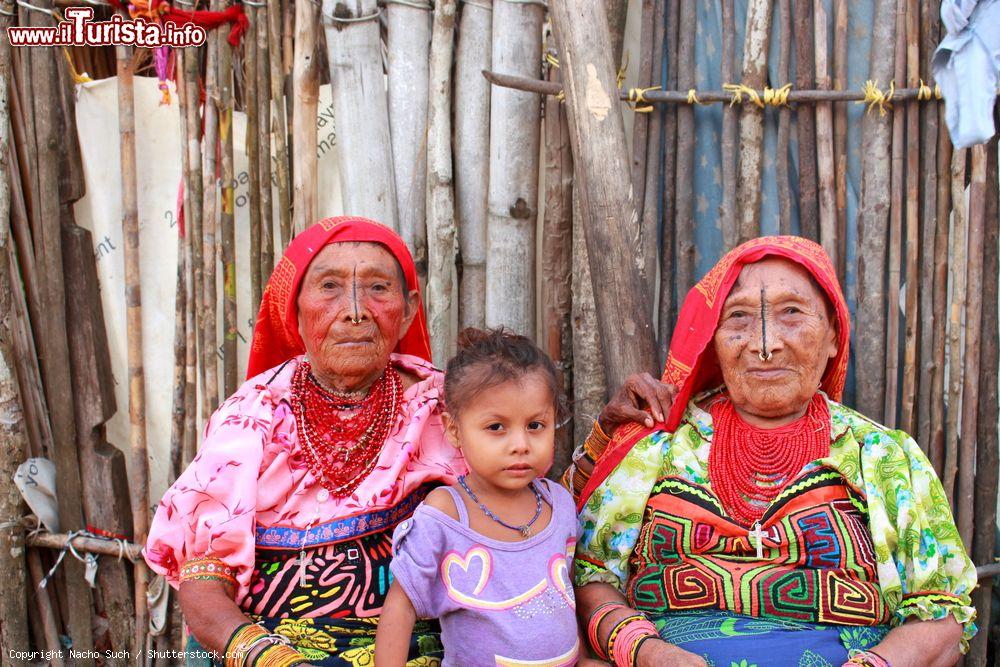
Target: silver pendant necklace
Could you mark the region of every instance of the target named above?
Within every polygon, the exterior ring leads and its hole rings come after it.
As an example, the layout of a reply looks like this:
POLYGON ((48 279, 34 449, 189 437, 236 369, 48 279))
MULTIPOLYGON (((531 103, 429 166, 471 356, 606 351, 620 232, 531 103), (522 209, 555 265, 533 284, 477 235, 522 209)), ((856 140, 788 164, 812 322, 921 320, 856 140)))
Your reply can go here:
POLYGON ((488 517, 506 528, 519 532, 523 538, 528 538, 531 533, 531 526, 537 521, 541 514, 542 506, 542 497, 535 485, 534 481, 530 482, 531 489, 536 499, 536 510, 532 519, 525 524, 518 526, 512 525, 505 522, 494 513, 483 503, 478 498, 465 481, 465 475, 461 475, 458 479, 460 485, 463 489, 488 517))

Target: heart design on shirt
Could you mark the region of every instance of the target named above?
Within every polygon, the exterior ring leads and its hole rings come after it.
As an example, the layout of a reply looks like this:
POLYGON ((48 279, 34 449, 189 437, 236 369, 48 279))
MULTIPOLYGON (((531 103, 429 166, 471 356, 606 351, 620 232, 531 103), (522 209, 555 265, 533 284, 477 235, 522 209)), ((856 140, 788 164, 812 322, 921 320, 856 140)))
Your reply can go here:
POLYGON ((480 561, 481 565, 478 581, 471 595, 479 595, 488 583, 492 568, 492 561, 489 552, 481 546, 473 546, 462 556, 453 551, 446 553, 441 565, 441 575, 449 589, 455 590, 452 580, 451 573, 452 566, 457 566, 468 576, 473 561, 480 561))
POLYGON ((569 607, 575 609, 575 598, 573 594, 572 583, 568 569, 568 559, 562 554, 556 554, 550 559, 549 566, 549 575, 553 584, 569 607))

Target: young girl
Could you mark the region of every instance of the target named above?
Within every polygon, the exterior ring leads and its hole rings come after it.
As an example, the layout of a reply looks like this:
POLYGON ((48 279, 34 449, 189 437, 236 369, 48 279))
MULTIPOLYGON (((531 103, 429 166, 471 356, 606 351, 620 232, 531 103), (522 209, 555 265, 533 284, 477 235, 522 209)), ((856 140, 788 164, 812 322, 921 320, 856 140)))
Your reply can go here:
POLYGON ((450 444, 461 450, 471 471, 454 486, 436 488, 394 534, 391 570, 394 579, 385 602, 376 636, 375 667, 399 667, 405 663, 412 628, 417 618, 440 618, 445 666, 573 666, 583 652, 578 636, 571 571, 578 523, 570 493, 543 476, 553 462, 555 428, 561 413, 557 377, 552 361, 528 339, 508 332, 467 329, 459 336, 459 352, 447 363, 444 424, 450 444))

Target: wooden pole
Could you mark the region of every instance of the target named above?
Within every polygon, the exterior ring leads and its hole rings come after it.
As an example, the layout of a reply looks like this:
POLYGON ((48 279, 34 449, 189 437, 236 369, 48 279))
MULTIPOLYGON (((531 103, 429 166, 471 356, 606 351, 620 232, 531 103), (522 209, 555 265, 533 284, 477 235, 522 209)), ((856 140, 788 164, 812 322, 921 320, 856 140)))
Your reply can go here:
MULTIPOLYGON (((547 97, 544 102, 545 202, 542 232, 541 280, 540 284, 542 347, 554 362, 560 374, 564 392, 573 397, 573 335, 572 316, 573 226, 573 168, 568 123, 562 103, 557 98, 547 97)), ((574 443, 572 422, 556 431, 556 449, 552 472, 557 476, 569 465, 574 443)), ((561 82, 559 68, 548 67, 548 79, 561 82)))
MULTIPOLYGON (((836 105, 833 110, 834 116, 835 184, 837 252, 837 261, 836 266, 841 283, 846 284, 847 225, 847 111, 844 105, 836 105)), ((843 91, 847 86, 847 43, 848 17, 847 0, 834 0, 834 90, 843 91)))
MULTIPOLYGON (((897 427, 897 405, 899 382, 899 321, 900 269, 902 250, 902 222, 904 206, 904 179, 905 105, 896 105, 892 112, 892 131, 888 259, 886 299, 887 303, 885 373, 885 389, 883 415, 883 423, 890 428, 897 427)), ((894 69, 893 80, 905 81, 906 71, 905 0, 896 0, 895 25, 894 69)))
MULTIPOLYGON (((73 387, 67 336, 66 293, 61 232, 64 200, 60 188, 60 164, 63 159, 62 143, 65 124, 60 104, 57 53, 54 49, 34 49, 31 55, 31 77, 23 83, 32 90, 34 134, 37 146, 37 177, 38 197, 34 202, 36 214, 33 237, 39 274, 42 318, 33 325, 39 356, 53 438, 57 483, 58 509, 62 528, 74 531, 84 525, 81 508, 82 488, 78 459, 78 444, 72 400, 73 387)), ((63 573, 68 594, 67 630, 76 648, 85 651, 93 648, 91 621, 93 607, 91 590, 84 580, 82 563, 74 559, 72 563, 64 563, 63 573)), ((41 27, 53 26, 53 18, 41 12, 31 10, 29 22, 20 23, 41 27)), ((51 10, 51 0, 41 0, 40 6, 51 10)), ((92 660, 81 660, 79 664, 92 665, 92 660)))
POLYGON ((626 145, 623 120, 612 102, 616 84, 606 17, 599 3, 576 3, 569 0, 554 0, 550 7, 563 62, 562 70, 566 87, 567 110, 578 184, 587 194, 585 232, 593 282, 602 288, 594 291, 599 329, 605 346, 604 369, 611 389, 620 387, 627 374, 644 370, 655 372, 656 354, 649 302, 642 293, 642 278, 632 258, 634 238, 627 230, 636 228, 636 214, 629 190, 630 172, 627 160, 620 150, 626 145))
MULTIPOLYGON (((292 89, 292 150, 290 158, 295 166, 292 171, 293 205, 292 225, 294 234, 300 233, 317 219, 317 176, 318 172, 317 139, 317 128, 314 120, 318 115, 319 71, 317 45, 319 26, 320 10, 313 2, 294 2, 295 8, 292 89)), ((255 308, 259 301, 254 301, 255 308)))
POLYGON ((392 168, 393 164, 378 19, 379 13, 376 0, 323 0, 322 19, 325 29, 334 111, 338 127, 337 143, 340 168, 341 191, 344 209, 352 214, 372 218, 394 229, 398 229, 397 198, 392 168))
MULTIPOLYGON (((745 106, 741 109, 740 128, 740 152, 737 184, 740 207, 737 218, 739 227, 739 241, 743 242, 760 234, 761 177, 764 116, 763 109, 752 106, 745 106)), ((744 48, 744 59, 742 75, 742 84, 756 89, 763 87, 767 82, 767 60, 771 21, 771 0, 749 0, 748 4, 744 48)))
POLYGON ((481 73, 492 66, 492 9, 479 3, 461 3, 455 69, 455 100, 462 100, 462 108, 455 115, 454 123, 455 165, 455 207, 460 255, 459 317, 460 328, 485 326, 487 204, 489 181, 489 164, 484 158, 489 152, 490 118, 490 84, 481 73))
MULTIPOLYGON (((882 421, 885 396, 885 387, 886 305, 885 298, 886 234, 890 192, 889 185, 890 174, 889 151, 891 134, 889 121, 876 109, 865 114, 861 123, 865 150, 862 155, 862 178, 858 217, 858 255, 865 260, 858 263, 857 280, 857 347, 859 358, 871 359, 873 363, 859 365, 856 370, 856 405, 860 411, 876 421, 882 421)), ((886 82, 893 76, 894 16, 894 0, 876 0, 869 76, 870 80, 886 82)))
MULTIPOLYGON (((694 201, 693 183, 694 163, 694 111, 691 105, 677 108, 677 145, 675 199, 674 197, 676 268, 675 274, 677 299, 682 301, 687 291, 695 283, 695 254, 693 205, 694 201)), ((680 89, 696 87, 694 41, 697 22, 695 0, 679 0, 679 27, 677 53, 677 82, 680 89)))
POLYGON ((75 536, 70 540, 67 533, 56 533, 42 532, 28 539, 28 545, 33 548, 44 549, 62 550, 71 542, 74 548, 78 551, 91 554, 126 558, 135 563, 140 563, 142 559, 141 555, 142 543, 129 542, 125 541, 121 542, 84 536, 75 536))
POLYGON ((171 485, 181 471, 184 448, 184 419, 186 387, 186 313, 187 309, 186 296, 186 269, 184 253, 184 237, 178 234, 177 267, 174 313, 174 337, 173 358, 174 364, 171 421, 170 448, 170 459, 168 480, 171 485))
POLYGON ((249 11, 250 25, 247 36, 243 41, 244 49, 244 100, 246 115, 245 144, 247 157, 249 216, 249 237, 251 297, 252 310, 256 310, 260 303, 266 278, 261 270, 263 224, 262 220, 260 154, 259 109, 258 98, 259 94, 257 73, 260 69, 256 36, 256 23, 260 20, 257 7, 249 11))
MULTIPOLYGON (((233 50, 226 39, 226 30, 216 30, 214 34, 218 39, 218 80, 220 96, 219 123, 219 142, 221 149, 221 213, 220 220, 221 242, 220 252, 223 275, 223 337, 222 348, 223 370, 223 395, 228 396, 235 392, 240 382, 237 354, 238 327, 236 261, 234 192, 236 181, 234 165, 233 122, 234 103, 233 82, 233 50)), ((180 344, 181 357, 176 359, 178 368, 184 369, 183 343, 186 337, 184 326, 184 309, 177 309, 179 326, 176 344, 180 344)), ((178 298, 185 292, 183 276, 178 276, 178 298)), ((178 380, 181 384, 180 403, 179 408, 183 411, 183 373, 178 380)), ((180 242, 178 246, 178 261, 182 263, 184 243, 180 242)), ((224 7, 230 6, 229 0, 224 0, 224 7)), ((183 429, 182 415, 179 428, 183 429)))
MULTIPOLYGON (((645 181, 644 189, 645 199, 642 206, 641 223, 641 244, 643 260, 643 277, 648 300, 651 308, 655 308, 657 278, 660 220, 662 201, 662 194, 660 188, 663 178, 661 171, 662 159, 661 148, 664 116, 666 109, 655 108, 649 113, 648 130, 648 147, 646 152, 645 181)), ((654 25, 653 34, 651 85, 662 85, 663 71, 662 65, 664 46, 665 18, 665 0, 654 0, 652 21, 654 25)))
MULTIPOLYGON (((676 319, 674 241, 675 235, 674 227, 676 204, 675 189, 677 181, 677 130, 678 108, 672 106, 666 110, 663 126, 663 163, 662 186, 664 193, 662 215, 660 219, 661 230, 659 236, 660 275, 658 317, 658 344, 660 368, 665 364, 673 325, 676 319)), ((677 87, 677 71, 679 5, 675 1, 666 5, 666 80, 669 87, 677 87)), ((723 114, 723 135, 725 138, 727 116, 723 114)), ((729 0, 724 0, 723 7, 730 4, 729 0)))
MULTIPOLYGON (((723 110, 721 142, 721 152, 722 202, 720 206, 720 221, 724 250, 730 249, 738 245, 739 231, 736 212, 737 179, 739 128, 739 108, 732 105, 724 105, 723 110)), ((737 75, 735 60, 735 29, 734 0, 722 0, 721 11, 722 56, 721 61, 722 79, 727 83, 735 82, 737 75)), ((688 68, 687 64, 675 60, 670 65, 676 73, 679 68, 688 68)), ((685 85, 682 80, 678 86, 685 85)))
MULTIPOLYGON (((633 117, 631 149, 631 167, 633 192, 639 221, 643 220, 643 209, 645 201, 646 170, 647 164, 646 159, 648 144, 650 113, 637 113, 633 117)), ((648 88, 656 84, 652 84, 655 0, 641 0, 641 7, 637 88, 648 88)), ((644 260, 643 275, 647 275, 647 268, 644 260)), ((640 244, 640 250, 644 252, 644 244, 640 244)))
MULTIPOLYGON (((457 0, 438 0, 434 8, 432 38, 430 49, 429 76, 430 107, 427 116, 426 195, 426 236, 428 259, 428 317, 433 359, 442 368, 453 353, 455 336, 453 330, 454 310, 458 302, 454 299, 455 283, 456 234, 452 168, 451 77, 457 0)), ((418 216, 410 216, 409 221, 420 225, 424 220, 418 216)), ((423 162, 422 155, 417 160, 423 162)))
MULTIPOLYGON (((203 295, 202 224, 204 182, 202 173, 201 152, 200 87, 200 48, 192 47, 184 50, 184 94, 187 166, 185 170, 185 195, 188 205, 185 210, 186 229, 191 256, 189 267, 192 286, 191 305, 194 309, 195 355, 205 346, 202 336, 203 295)), ((204 366, 196 364, 195 369, 199 384, 204 392, 204 366)), ((201 402, 196 402, 195 415, 200 410, 201 402)))
POLYGON ((949 268, 951 290, 948 331, 948 401, 945 431, 945 462, 942 480, 946 495, 953 506, 956 501, 955 490, 957 471, 959 463, 959 420, 962 413, 963 366, 961 353, 962 335, 961 321, 966 308, 967 290, 967 254, 968 216, 965 191, 965 178, 968 149, 953 151, 951 168, 952 230, 950 239, 949 268))
MULTIPOLYGON (((791 108, 786 105, 778 110, 778 125, 776 145, 775 173, 779 207, 779 230, 781 234, 791 234, 792 207, 789 165, 791 158, 789 151, 791 108)), ((792 30, 792 10, 790 6, 792 0, 782 0, 778 4, 779 42, 778 79, 782 81, 789 81, 790 58, 793 35, 792 30)))
POLYGON ((45 647, 52 654, 51 667, 62 667, 66 664, 62 658, 63 654, 58 623, 55 614, 54 596, 52 589, 39 589, 38 585, 45 576, 38 551, 29 549, 27 553, 27 558, 29 577, 32 583, 32 590, 37 591, 37 595, 32 598, 38 605, 43 627, 43 632, 46 640, 45 647))
MULTIPOLYGON (((274 233, 272 195, 273 177, 271 143, 271 121, 270 56, 268 36, 268 11, 266 7, 259 7, 256 13, 256 34, 257 50, 256 87, 258 146, 258 163, 261 215, 261 250, 259 267, 261 284, 265 285, 274 268, 274 233)), ((220 50, 226 42, 220 41, 220 50)), ((218 31, 221 37, 224 31, 218 31)))
MULTIPOLYGON (((905 263, 905 311, 903 373, 903 380, 901 396, 900 426, 906 433, 917 434, 917 427, 915 415, 918 371, 918 336, 921 318, 926 317, 926 313, 918 310, 921 305, 918 294, 920 247, 920 141, 919 137, 920 105, 911 102, 906 104, 906 114, 907 134, 911 137, 906 146, 905 263)), ((919 0, 906 0, 906 64, 908 84, 919 85, 919 0)), ((930 295, 931 290, 922 290, 930 295)))
MULTIPOLYGON (((1000 413, 998 406, 998 348, 1000 344, 997 301, 999 264, 998 259, 998 230, 1000 226, 997 157, 997 140, 989 144, 987 154, 986 189, 984 220, 982 339, 979 373, 979 405, 976 459, 975 526, 971 555, 974 563, 989 564, 994 559, 998 476, 998 437, 997 426, 1000 413)), ((984 579, 972 594, 973 601, 977 608, 977 622, 984 628, 991 628, 992 579, 984 579)), ((988 648, 989 632, 980 632, 970 642, 970 651, 965 660, 968 667, 985 667, 988 663, 988 648)))
MULTIPOLYGON (((135 139, 134 90, 133 86, 134 66, 133 54, 130 47, 117 47, 119 122, 121 151, 122 203, 126 293, 126 317, 129 394, 130 444, 132 456, 131 477, 129 481, 133 518, 133 539, 140 543, 145 543, 149 522, 149 479, 146 430, 141 285, 135 139)), ((137 656, 145 649, 149 617, 146 598, 148 572, 143 568, 135 568, 135 643, 132 648, 137 656)))
MULTIPOLYGON (((818 192, 818 239, 836 267, 840 264, 837 222, 834 147, 833 105, 827 101, 816 104, 815 115, 816 156, 818 192)), ((817 89, 825 90, 832 89, 829 64, 828 31, 828 15, 822 0, 814 0, 815 33, 814 44, 817 89)), ((808 109, 804 109, 805 114, 799 112, 798 117, 809 116, 808 109)), ((807 159, 800 150, 800 161, 807 159)))
POLYGON ((950 171, 953 153, 949 133, 944 120, 944 107, 939 105, 938 112, 937 178, 936 215, 937 223, 935 245, 934 274, 934 312, 939 314, 934 326, 933 345, 933 360, 935 371, 930 402, 931 406, 930 438, 928 455, 939 477, 944 475, 945 422, 944 411, 946 333, 948 282, 949 233, 951 203, 951 184, 950 171))
MULTIPOLYGON (((964 322, 964 370, 963 375, 958 485, 957 490, 957 525, 964 544, 973 544, 973 534, 976 487, 977 421, 979 409, 981 343, 983 300, 977 296, 983 294, 984 237, 986 197, 987 147, 981 144, 971 147, 971 179, 969 189, 967 270, 966 289, 967 295, 964 322)), ((994 295, 983 295, 988 300, 996 300, 994 295)))
POLYGON ((623 61, 625 31, 629 6, 629 0, 606 0, 605 4, 607 20, 611 38, 611 53, 616 69, 623 61))
MULTIPOLYGON (((918 213, 922 226, 920 249, 920 298, 919 371, 915 434, 918 442, 925 452, 929 452, 931 439, 931 396, 934 376, 944 371, 934 366, 934 339, 935 325, 943 319, 943 311, 934 309, 934 265, 936 249, 938 176, 937 171, 938 105, 924 105, 919 108, 921 133, 920 170, 919 178, 923 185, 921 208, 918 213)), ((920 0, 921 11, 923 63, 924 71, 930 71, 930 62, 937 43, 939 15, 937 3, 927 0, 920 0)))
MULTIPOLYGON (((202 343, 201 356, 204 375, 202 401, 203 414, 210 416, 219 406, 218 367, 217 293, 216 277, 218 261, 217 234, 220 225, 218 155, 220 136, 220 94, 218 70, 219 52, 218 40, 225 31, 215 31, 207 41, 205 88, 203 160, 203 203, 202 236, 203 292, 202 343)), ((221 10, 221 0, 213 0, 210 6, 214 12, 221 10)))
MULTIPOLYGON (((9 482, 29 450, 12 344, 14 327, 11 277, 16 274, 10 260, 13 256, 9 224, 10 206, 10 192, 7 176, 9 172, 9 138, 10 116, 7 96, 11 73, 11 48, 8 40, 0 40, 0 282, 0 477, 8 482, 0 487, 0 566, 6 574, 0 587, 0 615, 4 620, 0 627, 0 645, 12 649, 28 649, 26 573, 24 555, 24 531, 18 520, 21 514, 22 499, 15 485, 9 482)), ((3 2, 0 17, 0 32, 11 24, 11 17, 6 15, 14 6, 12 2, 3 2)))
POLYGON ((283 48, 281 30, 282 13, 281 0, 268 0, 268 41, 270 57, 270 106, 271 124, 274 143, 274 162, 276 174, 277 198, 281 249, 282 253, 292 238, 291 201, 289 181, 288 133, 285 114, 284 73, 283 56, 285 52, 283 48))
MULTIPOLYGON (((516 332, 535 336, 535 244, 538 192, 538 165, 540 145, 539 99, 535 95, 494 86, 491 91, 490 170, 488 202, 485 321, 488 326, 507 325, 516 332)), ((541 61, 541 35, 544 12, 541 6, 521 3, 497 2, 494 6, 492 32, 492 69, 537 78, 541 61)), ((567 57, 564 49, 560 49, 561 57, 567 57)))
MULTIPOLYGON (((392 142, 393 170, 396 188, 396 205, 398 212, 400 234, 413 254, 421 284, 428 278, 429 220, 425 220, 425 214, 430 206, 438 208, 443 201, 432 204, 427 202, 429 177, 427 161, 432 153, 429 143, 428 122, 429 76, 433 76, 429 69, 432 7, 430 1, 418 0, 415 5, 392 3, 385 6, 387 25, 387 63, 389 126, 392 142)), ((444 364, 448 357, 437 360, 444 364)), ((431 334, 432 346, 437 342, 431 334)), ((450 98, 450 88, 445 94, 450 98)), ((440 342, 447 345, 447 338, 440 342)))
MULTIPOLYGON (((817 133, 816 117, 811 109, 799 107, 796 117, 798 153, 799 216, 801 235, 819 242, 819 210, 817 196, 817 140, 824 138, 817 133)), ((795 21, 794 30, 796 61, 795 87, 799 89, 812 89, 816 81, 819 43, 815 40, 825 40, 825 34, 819 35, 816 30, 818 17, 814 15, 814 7, 821 8, 823 3, 802 0, 795 3, 795 21)), ((783 152, 780 159, 788 159, 783 152)), ((784 77, 779 85, 789 80, 784 77)))

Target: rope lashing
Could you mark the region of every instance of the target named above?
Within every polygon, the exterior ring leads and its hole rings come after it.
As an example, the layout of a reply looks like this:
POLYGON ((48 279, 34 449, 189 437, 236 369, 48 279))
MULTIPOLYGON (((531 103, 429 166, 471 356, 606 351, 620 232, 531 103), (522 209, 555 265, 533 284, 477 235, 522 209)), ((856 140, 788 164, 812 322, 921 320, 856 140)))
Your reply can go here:
POLYGON ((942 94, 938 85, 936 83, 933 90, 929 86, 925 84, 924 80, 920 78, 917 99, 923 101, 929 101, 933 98, 942 99, 942 94))
POLYGON ((697 98, 696 89, 692 88, 688 90, 687 99, 687 104, 692 105, 696 104, 700 105, 704 104, 697 98))
POLYGON ((654 110, 654 106, 647 101, 644 94, 650 91, 661 89, 661 85, 645 88, 631 88, 628 92, 628 101, 633 111, 637 113, 648 113, 654 110))
POLYGON ((890 80, 888 94, 879 89, 877 81, 868 80, 865 84, 863 90, 865 98, 857 103, 868 105, 867 112, 870 112, 877 104, 881 116, 885 116, 888 110, 892 109, 891 100, 895 92, 894 82, 890 80))
POLYGON ((740 83, 738 84, 723 84, 723 89, 732 95, 730 106, 737 104, 742 104, 745 94, 757 106, 762 109, 768 106, 778 107, 787 105, 792 84, 788 83, 777 89, 765 87, 762 96, 753 88, 740 83))
POLYGON ((365 22, 378 19, 382 13, 382 8, 376 8, 376 10, 369 14, 357 17, 349 17, 343 18, 321 12, 323 18, 334 23, 348 24, 365 22))
POLYGON ((557 69, 561 67, 560 66, 559 59, 554 55, 550 52, 547 52, 544 58, 545 62, 549 64, 552 67, 557 69))

